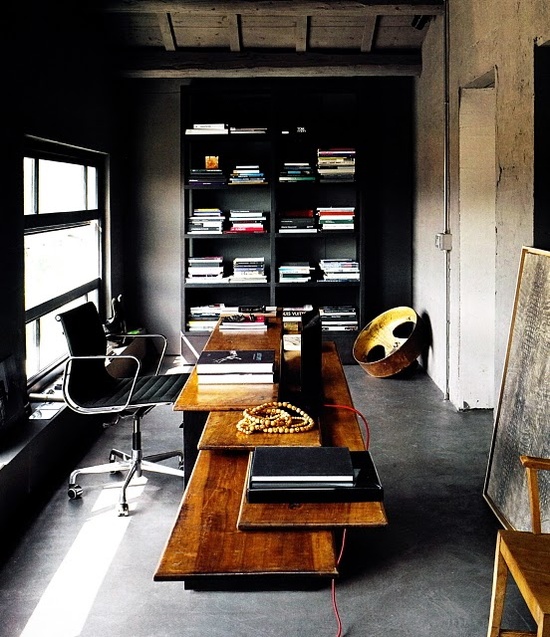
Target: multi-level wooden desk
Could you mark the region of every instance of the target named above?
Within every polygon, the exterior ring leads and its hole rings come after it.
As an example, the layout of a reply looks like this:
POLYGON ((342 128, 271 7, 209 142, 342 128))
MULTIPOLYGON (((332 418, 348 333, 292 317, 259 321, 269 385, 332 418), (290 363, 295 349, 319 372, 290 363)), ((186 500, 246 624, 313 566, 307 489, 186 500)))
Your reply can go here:
POLYGON ((254 446, 266 444, 321 444, 347 447, 353 451, 365 450, 365 442, 355 414, 344 407, 352 407, 351 396, 336 347, 331 343, 323 343, 323 386, 325 406, 320 415, 320 431, 283 435, 256 434, 245 436, 237 432, 235 426, 242 409, 279 398, 292 385, 292 361, 284 360, 281 351, 281 319, 272 319, 265 335, 238 335, 228 338, 216 329, 206 345, 207 349, 276 349, 279 368, 282 372, 282 382, 270 385, 220 387, 216 389, 200 387, 194 370, 174 407, 183 412, 184 448, 185 459, 192 467, 177 517, 154 576, 155 581, 183 581, 188 588, 214 588, 244 585, 273 585, 291 588, 304 582, 319 581, 337 576, 337 549, 334 545, 334 533, 338 528, 383 526, 388 523, 382 502, 304 504, 248 504, 244 490, 249 453, 254 446))

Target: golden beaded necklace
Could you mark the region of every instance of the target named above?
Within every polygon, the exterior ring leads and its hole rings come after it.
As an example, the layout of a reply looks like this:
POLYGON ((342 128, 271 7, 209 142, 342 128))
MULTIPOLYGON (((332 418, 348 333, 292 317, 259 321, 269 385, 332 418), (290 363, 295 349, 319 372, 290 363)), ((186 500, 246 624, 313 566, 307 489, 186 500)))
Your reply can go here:
POLYGON ((274 434, 297 433, 312 429, 315 425, 314 420, 305 412, 301 409, 285 401, 281 402, 267 402, 255 407, 244 410, 242 419, 236 425, 238 431, 247 435, 259 432, 274 434), (292 412, 297 415, 292 415, 292 412))

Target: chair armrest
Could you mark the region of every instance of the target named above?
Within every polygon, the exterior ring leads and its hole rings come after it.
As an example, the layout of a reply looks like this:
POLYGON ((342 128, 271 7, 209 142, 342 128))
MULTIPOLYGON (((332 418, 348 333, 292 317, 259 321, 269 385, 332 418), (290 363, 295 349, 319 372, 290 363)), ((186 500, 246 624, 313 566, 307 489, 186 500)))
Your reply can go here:
POLYGON ((550 470, 550 459, 524 455, 520 455, 520 461, 526 470, 528 487, 532 522, 532 527, 533 533, 542 533, 540 505, 540 498, 538 476, 538 470, 550 470))
POLYGON ((86 414, 121 412, 126 410, 131 403, 135 388, 141 369, 141 363, 135 356, 127 355, 108 355, 78 356, 69 356, 65 368, 62 390, 64 400, 75 412, 86 414), (70 377, 72 372, 72 363, 77 360, 83 361, 102 360, 106 362, 114 358, 131 360, 135 362, 136 366, 136 371, 133 377, 128 396, 126 401, 123 405, 108 407, 84 407, 80 405, 71 397, 68 389, 70 377))
POLYGON ((122 334, 109 334, 110 337, 131 339, 136 338, 141 338, 160 339, 162 344, 161 350, 155 371, 153 375, 158 375, 164 358, 167 347, 167 339, 165 335, 161 334, 131 334, 126 333, 122 334))

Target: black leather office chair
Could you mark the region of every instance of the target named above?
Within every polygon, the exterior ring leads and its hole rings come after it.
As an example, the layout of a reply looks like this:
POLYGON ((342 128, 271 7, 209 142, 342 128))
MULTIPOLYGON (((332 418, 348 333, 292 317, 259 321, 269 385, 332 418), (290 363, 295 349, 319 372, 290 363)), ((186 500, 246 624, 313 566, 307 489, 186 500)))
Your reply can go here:
POLYGON ((160 334, 141 335, 136 337, 161 339, 163 345, 157 367, 154 375, 140 376, 141 365, 138 359, 132 356, 118 356, 130 360, 135 366, 135 374, 130 378, 116 378, 109 374, 106 364, 111 357, 107 354, 107 339, 96 306, 91 301, 58 315, 67 340, 70 356, 66 365, 63 383, 63 396, 68 406, 76 412, 83 414, 114 414, 118 417, 133 415, 132 449, 130 454, 112 448, 107 464, 78 469, 72 472, 69 479, 69 498, 74 499, 82 496, 82 489, 77 482, 78 474, 127 472, 121 491, 117 510, 119 516, 127 516, 129 511, 125 492, 133 476, 140 477, 143 471, 148 471, 184 477, 182 468, 183 456, 181 449, 143 457, 140 426, 142 417, 156 405, 174 403, 187 378, 188 374, 176 374, 160 375, 159 371, 166 348, 166 338, 160 334), (175 469, 158 463, 173 456, 179 458, 179 468, 175 469))

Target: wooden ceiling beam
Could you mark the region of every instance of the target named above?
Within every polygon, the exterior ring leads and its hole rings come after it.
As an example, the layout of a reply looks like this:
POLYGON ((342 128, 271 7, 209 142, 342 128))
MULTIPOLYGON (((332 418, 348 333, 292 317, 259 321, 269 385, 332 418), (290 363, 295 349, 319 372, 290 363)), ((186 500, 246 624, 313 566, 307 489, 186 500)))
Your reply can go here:
POLYGON ((110 0, 102 7, 105 12, 126 13, 177 13, 183 15, 223 14, 266 15, 274 16, 287 15, 317 16, 328 15, 352 17, 386 15, 442 15, 444 11, 444 0, 409 0, 409 2, 368 2, 368 0, 336 0, 321 2, 317 0, 260 0, 255 2, 244 0, 227 0, 221 1, 207 0, 110 0))
POLYGON ((294 54, 290 53, 245 53, 201 52, 189 53, 178 51, 170 53, 157 51, 134 56, 129 52, 122 61, 121 75, 128 78, 178 79, 189 78, 262 77, 365 76, 419 76, 421 69, 421 57, 419 53, 381 55, 377 54, 307 53, 294 54))

